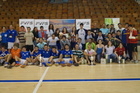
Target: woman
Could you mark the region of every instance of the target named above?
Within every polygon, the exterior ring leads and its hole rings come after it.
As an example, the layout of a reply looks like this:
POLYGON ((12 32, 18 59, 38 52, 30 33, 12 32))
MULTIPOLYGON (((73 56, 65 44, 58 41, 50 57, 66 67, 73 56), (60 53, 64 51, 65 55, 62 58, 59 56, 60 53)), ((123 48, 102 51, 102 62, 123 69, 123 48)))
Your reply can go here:
POLYGON ((35 46, 37 45, 38 39, 39 38, 38 35, 38 31, 37 27, 34 27, 33 32, 32 30, 34 37, 33 41, 35 46))
POLYGON ((75 46, 76 42, 76 29, 75 25, 72 29, 72 31, 70 35, 71 37, 71 48, 72 50, 75 46))
POLYGON ((104 45, 102 44, 102 40, 100 39, 99 38, 98 43, 95 48, 95 50, 97 54, 97 62, 101 63, 99 62, 101 62, 101 57, 104 53, 104 45))
POLYGON ((118 47, 115 49, 115 53, 117 57, 118 61, 119 64, 120 62, 120 58, 123 59, 125 59, 126 56, 125 49, 122 44, 121 42, 118 47))
POLYGON ((55 36, 59 38, 59 39, 57 42, 57 47, 60 51, 61 47, 60 42, 59 40, 61 39, 60 36, 60 30, 61 29, 57 28, 54 33, 55 36))
POLYGON ((48 38, 51 37, 54 32, 54 28, 53 24, 50 24, 47 32, 48 38))
POLYGON ((63 35, 65 35, 67 39, 71 39, 70 38, 69 32, 68 32, 66 27, 64 27, 62 31, 63 35))
POLYGON ((105 46, 106 54, 108 57, 108 61, 109 63, 111 58, 112 60, 113 61, 115 62, 116 56, 114 53, 115 46, 111 44, 113 43, 110 41, 107 42, 109 43, 105 46))

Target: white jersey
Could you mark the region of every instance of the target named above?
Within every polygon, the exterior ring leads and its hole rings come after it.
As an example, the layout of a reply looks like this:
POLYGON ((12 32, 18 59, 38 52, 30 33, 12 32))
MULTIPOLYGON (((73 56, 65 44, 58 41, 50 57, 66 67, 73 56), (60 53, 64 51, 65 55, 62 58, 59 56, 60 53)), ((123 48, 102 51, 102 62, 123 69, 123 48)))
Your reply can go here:
POLYGON ((84 29, 80 29, 78 32, 78 37, 82 39, 81 43, 84 44, 85 44, 85 39, 86 33, 84 29))
POLYGON ((56 42, 59 40, 58 37, 55 37, 55 39, 52 39, 52 37, 49 37, 47 41, 49 41, 49 45, 56 45, 56 42))
POLYGON ((46 34, 48 35, 48 37, 52 36, 53 32, 54 33, 52 29, 51 29, 49 30, 48 30, 46 34))

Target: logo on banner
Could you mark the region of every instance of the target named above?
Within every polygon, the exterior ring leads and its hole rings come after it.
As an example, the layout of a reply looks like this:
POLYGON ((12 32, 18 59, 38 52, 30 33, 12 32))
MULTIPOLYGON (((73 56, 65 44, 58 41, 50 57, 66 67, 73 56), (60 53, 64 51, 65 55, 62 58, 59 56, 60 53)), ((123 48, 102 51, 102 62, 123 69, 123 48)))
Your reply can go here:
POLYGON ((35 25, 48 25, 48 22, 36 22, 35 25))
POLYGON ((33 25, 34 24, 33 21, 21 21, 20 24, 23 25, 33 25))

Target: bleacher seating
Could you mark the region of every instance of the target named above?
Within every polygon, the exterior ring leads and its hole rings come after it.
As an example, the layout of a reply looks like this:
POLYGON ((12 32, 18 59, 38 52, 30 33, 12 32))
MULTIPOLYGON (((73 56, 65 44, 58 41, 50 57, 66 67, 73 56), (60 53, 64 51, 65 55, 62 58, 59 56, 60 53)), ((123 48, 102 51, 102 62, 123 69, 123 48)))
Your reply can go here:
POLYGON ((49 3, 50 0, 8 0, 6 1, 0 0, 0 26, 9 26, 9 24, 13 24, 16 28, 18 31, 19 23, 19 19, 22 18, 46 19, 68 19, 91 18, 92 22, 92 28, 95 21, 96 22, 97 22, 99 26, 104 23, 104 18, 110 18, 108 17, 115 18, 120 18, 121 22, 122 23, 126 23, 126 22, 134 24, 135 28, 139 30, 140 30, 140 7, 137 2, 134 1, 136 0, 69 0, 69 2, 67 3, 49 3))

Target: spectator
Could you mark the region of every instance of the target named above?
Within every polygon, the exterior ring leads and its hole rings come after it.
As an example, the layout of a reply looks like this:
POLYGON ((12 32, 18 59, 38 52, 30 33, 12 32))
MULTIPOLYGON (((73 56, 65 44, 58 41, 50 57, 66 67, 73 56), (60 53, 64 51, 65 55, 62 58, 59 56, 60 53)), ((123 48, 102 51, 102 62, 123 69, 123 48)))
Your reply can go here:
POLYGON ((56 48, 57 44, 57 41, 60 39, 54 35, 56 34, 53 34, 51 38, 50 36, 47 40, 49 47, 51 48, 55 46, 56 48))
POLYGON ((105 37, 102 33, 102 31, 99 31, 97 35, 95 36, 95 40, 97 43, 99 39, 100 40, 101 39, 104 43, 105 41, 105 37))
POLYGON ((110 59, 114 60, 112 61, 115 62, 116 56, 114 53, 114 51, 115 47, 113 45, 111 41, 108 41, 108 43, 105 47, 106 53, 107 56, 108 54, 108 64, 110 61, 110 59))
POLYGON ((76 63, 81 64, 83 59, 83 54, 82 50, 79 50, 79 46, 80 45, 76 44, 74 50, 71 51, 73 51, 74 61, 74 65, 76 63))
POLYGON ((137 47, 138 39, 138 33, 136 29, 134 29, 132 25, 129 25, 130 34, 129 35, 129 41, 131 46, 131 50, 129 51, 132 51, 132 58, 133 58, 132 62, 138 63, 138 51, 137 47))
POLYGON ((78 44, 79 48, 79 50, 83 50, 83 46, 81 42, 83 40, 80 38, 79 37, 76 44, 78 44))
POLYGON ((76 42, 76 29, 75 25, 72 29, 72 31, 70 35, 71 39, 71 48, 72 50, 75 46, 76 42))
POLYGON ((39 43, 36 45, 40 48, 38 49, 43 49, 45 47, 43 46, 47 44, 47 43, 43 41, 43 38, 39 38, 39 43))
POLYGON ((92 34, 91 31, 90 32, 88 29, 87 34, 85 38, 87 40, 90 38, 94 38, 93 32, 92 34))
POLYGON ((93 62, 93 65, 97 65, 95 63, 95 59, 96 53, 92 48, 90 44, 89 44, 87 49, 85 49, 84 54, 87 61, 88 65, 91 65, 91 62, 93 62), (93 58, 94 59, 91 58, 92 56, 93 58))
POLYGON ((81 38, 82 42, 81 42, 83 47, 83 51, 85 48, 85 42, 86 44, 85 39, 87 32, 88 31, 83 28, 84 24, 82 22, 80 25, 80 29, 77 30, 76 36, 77 38, 81 38))
POLYGON ((47 36, 48 38, 51 37, 54 32, 54 25, 52 24, 50 24, 47 32, 47 36))
POLYGON ((34 46, 38 45, 37 44, 38 40, 39 37, 38 36, 38 31, 37 27, 34 27, 33 31, 34 39, 33 38, 34 46))
POLYGON ((111 24, 110 27, 110 33, 115 33, 116 31, 115 27, 114 29, 114 24, 111 24))
POLYGON ((121 23, 118 23, 118 29, 116 31, 120 30, 122 34, 122 31, 126 28, 123 28, 121 23))
POLYGON ((103 24, 101 29, 100 30, 102 31, 103 35, 107 35, 109 33, 109 29, 106 28, 105 24, 103 24))
POLYGON ((91 49, 93 49, 94 50, 96 45, 93 41, 93 39, 91 38, 89 38, 87 43, 86 44, 86 49, 88 49, 88 45, 91 45, 91 49))
POLYGON ((26 27, 22 26, 21 25, 20 30, 18 33, 19 42, 19 46, 21 49, 24 45, 25 47, 25 37, 24 39, 25 32, 25 28, 26 27))
POLYGON ((126 57, 125 49, 122 44, 121 42, 118 47, 115 49, 115 53, 119 64, 120 62, 119 56, 120 57, 123 59, 127 58, 126 57))
POLYGON ((101 58, 104 54, 104 45, 102 44, 102 40, 100 39, 99 38, 98 43, 95 48, 95 50, 97 54, 96 57, 97 55, 97 62, 100 63, 101 62, 101 58))
POLYGON ((60 40, 61 50, 62 48, 62 51, 67 43, 70 47, 70 43, 68 39, 67 40, 65 34, 63 37, 62 35, 62 40, 60 40))
POLYGON ((44 38, 42 39, 47 40, 47 38, 46 31, 45 31, 43 26, 40 26, 40 31, 38 33, 38 37, 40 38, 44 38))
POLYGON ((91 32, 96 36, 100 30, 97 26, 97 23, 94 23, 94 28, 91 29, 91 32))
POLYGON ((33 51, 33 40, 34 36, 32 32, 31 33, 31 28, 29 27, 27 27, 27 31, 24 36, 26 42, 25 43, 27 51, 31 51, 29 52, 33 51))

